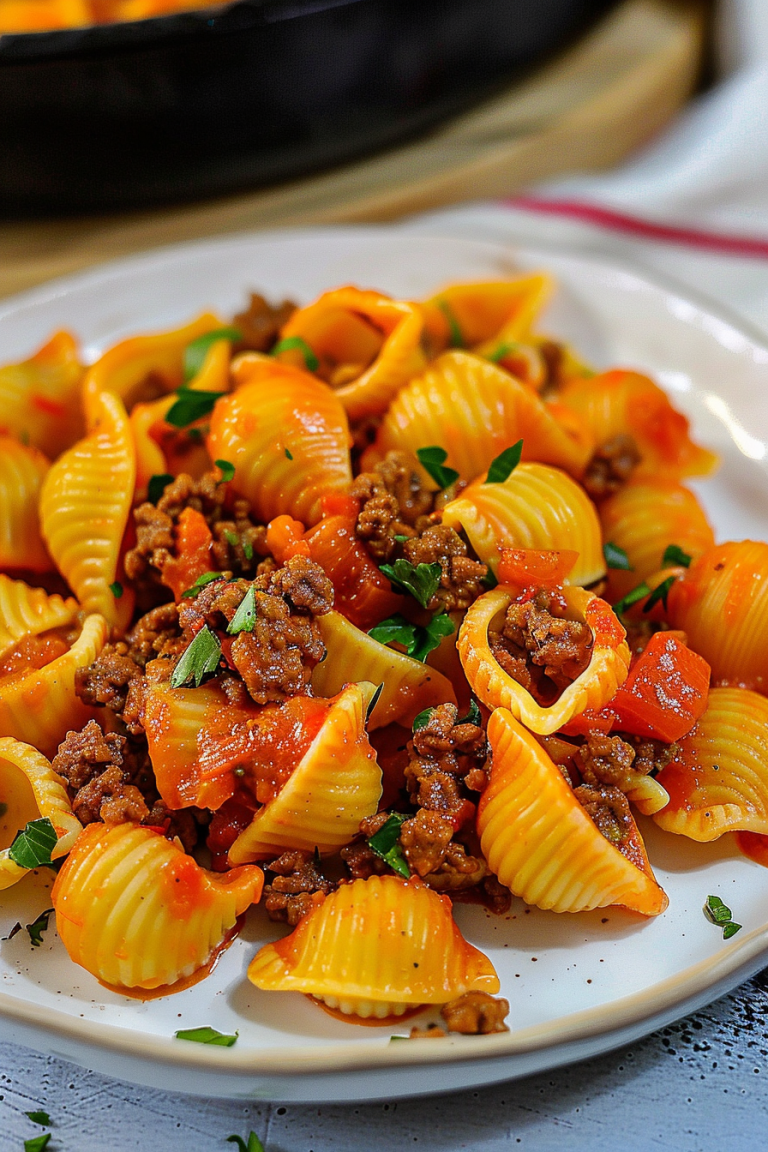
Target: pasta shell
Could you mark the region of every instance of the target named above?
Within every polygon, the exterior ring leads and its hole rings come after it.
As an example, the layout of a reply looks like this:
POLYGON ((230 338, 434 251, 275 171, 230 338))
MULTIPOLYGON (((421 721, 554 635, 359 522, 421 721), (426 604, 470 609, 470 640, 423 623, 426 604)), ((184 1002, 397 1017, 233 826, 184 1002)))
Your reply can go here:
POLYGON ((11 738, 1 738, 0 743, 0 872, 0 890, 9 887, 27 874, 28 870, 18 865, 10 858, 9 849, 18 831, 23 830, 28 822, 42 818, 50 819, 59 840, 51 853, 54 860, 66 855, 83 827, 73 813, 66 789, 62 780, 53 770, 49 761, 34 747, 11 738))
POLYGON ((667 547, 673 543, 694 558, 714 544, 714 535, 699 501, 693 492, 674 481, 648 479, 629 482, 600 504, 599 511, 604 540, 618 546, 626 553, 631 570, 609 569, 608 599, 618 599, 662 567, 662 558, 667 547))
POLYGON ((43 452, 49 458, 55 457, 83 434, 84 424, 80 393, 84 369, 80 363, 76 341, 67 331, 57 332, 34 356, 25 362, 0 367, 0 433, 9 433, 43 452))
POLYGON ((564 472, 542 464, 520 463, 505 481, 498 483, 474 482, 443 510, 443 523, 453 528, 462 527, 479 558, 497 573, 501 549, 513 547, 542 550, 569 549, 578 553, 579 557, 568 579, 574 584, 588 585, 602 578, 606 571, 599 520, 594 506, 582 488, 564 472))
POLYGON ((11 437, 0 436, 0 568, 21 568, 42 572, 50 570, 52 565, 40 533, 38 506, 40 488, 50 465, 48 459, 35 448, 27 447, 11 437))
MULTIPOLYGON (((406 450, 415 459, 418 449, 427 446, 440 446, 448 452, 446 464, 458 470, 463 479, 471 480, 483 473, 503 450, 523 439, 523 459, 554 465, 577 477, 581 475, 592 453, 593 443, 590 435, 576 436, 557 422, 547 407, 532 389, 493 364, 467 352, 453 351, 442 355, 421 375, 402 388, 385 415, 372 448, 364 455, 364 467, 368 467, 394 449, 406 450)), ((434 488, 437 484, 423 472, 425 483, 434 488)))
POLYGON ((58 932, 71 959, 103 982, 115 988, 140 988, 150 990, 173 985, 203 967, 226 941, 239 916, 260 897, 264 873, 255 865, 217 875, 201 868, 194 859, 154 829, 132 824, 107 825, 93 822, 81 834, 57 877, 52 893, 58 932))
POLYGON ((0 658, 27 635, 35 636, 53 629, 65 627, 73 622, 79 611, 79 606, 73 598, 64 599, 58 595, 48 595, 42 588, 32 588, 23 581, 10 579, 7 575, 0 574, 0 658))
MULTIPOLYGON (((423 318, 418 306, 392 299, 377 292, 345 287, 324 294, 314 303, 293 313, 281 333, 281 344, 298 338, 307 344, 320 362, 318 370, 334 389, 350 418, 355 420, 383 412, 400 387, 425 367, 426 361, 421 345, 423 318)), ((278 352, 278 359, 304 368, 305 360, 302 350, 288 349, 278 352)))
POLYGON ((425 319, 425 331, 433 356, 453 345, 472 349, 482 356, 490 355, 505 345, 517 342, 528 335, 536 318, 551 296, 554 285, 551 277, 540 272, 510 280, 450 285, 421 305, 425 319))
POLYGON ((686 572, 681 572, 669 591, 667 616, 672 627, 683 630, 687 635, 690 646, 710 664, 713 681, 734 684, 768 693, 768 671, 764 654, 768 645, 768 543, 748 541, 722 543, 709 549, 697 558, 686 572))
POLYGON ((554 703, 546 707, 537 703, 533 696, 502 669, 492 652, 488 638, 489 627, 502 617, 515 595, 513 588, 501 585, 478 598, 468 611, 459 633, 458 648, 465 673, 474 693, 489 708, 505 707, 530 730, 541 735, 551 734, 587 709, 600 710, 628 675, 630 655, 624 631, 609 606, 599 598, 581 588, 566 586, 562 590, 568 606, 568 618, 582 620, 589 625, 594 637, 590 661, 586 669, 565 689, 554 703))
POLYGON ((689 734, 679 742, 675 756, 658 776, 658 783, 669 792, 670 802, 654 818, 661 828, 700 842, 710 842, 726 832, 741 830, 768 835, 768 700, 755 692, 739 688, 714 688, 710 692, 706 711, 689 734))
POLYGON ((66 452, 53 464, 44 481, 40 501, 42 532, 52 557, 85 611, 100 612, 112 625, 117 621, 120 610, 111 586, 116 580, 119 553, 133 498, 136 471, 135 450, 122 400, 108 392, 102 392, 90 404, 90 433, 66 452))
POLYGON ((320 500, 324 493, 347 489, 351 482, 350 441, 346 415, 339 399, 328 386, 304 371, 259 356, 241 356, 234 371, 238 391, 218 402, 211 416, 208 449, 212 459, 222 458, 232 463, 235 469, 232 486, 249 500, 256 516, 266 522, 285 513, 308 525, 316 523, 322 515, 320 500))
POLYGON ((479 804, 477 825, 483 853, 491 870, 516 894, 530 904, 557 912, 575 912, 618 904, 651 917, 664 911, 668 902, 651 871, 639 833, 634 827, 625 853, 604 837, 577 799, 569 784, 536 739, 505 708, 494 710, 487 727, 492 753, 492 774, 479 804))
POLYGON ((634 477, 680 480, 686 477, 708 475, 717 468, 718 458, 714 453, 695 444, 689 437, 689 420, 674 408, 665 393, 648 377, 626 370, 613 370, 588 379, 576 379, 567 383, 558 394, 559 401, 580 415, 586 422, 598 446, 604 444, 621 434, 628 434, 634 439, 641 454, 641 460, 634 473, 634 477))
POLYGON ((469 991, 498 992, 499 980, 489 959, 463 939, 451 915, 451 900, 431 890, 417 879, 405 880, 392 876, 374 876, 342 886, 306 915, 290 935, 259 950, 248 968, 248 979, 260 989, 304 992, 349 1016, 382 1018, 407 1011, 409 1006, 444 1003, 469 991))
POLYGON ((34 669, 0 680, 0 736, 10 736, 33 745, 47 756, 53 756, 59 743, 69 729, 80 729, 93 715, 92 710, 86 707, 75 694, 75 674, 77 669, 92 664, 102 649, 107 637, 107 624, 103 617, 91 614, 85 621, 79 637, 67 652, 40 669, 34 669))
POLYGON ((358 833, 361 820, 375 813, 382 791, 382 775, 366 733, 366 709, 375 690, 373 684, 354 684, 348 686, 332 701, 319 732, 283 786, 256 814, 250 826, 241 833, 230 850, 229 862, 236 865, 262 858, 272 859, 288 849, 317 850, 322 853, 332 853, 351 841, 358 833))
POLYGON ((456 703, 454 690, 449 680, 438 671, 380 643, 357 628, 337 612, 333 611, 316 619, 327 653, 325 659, 313 669, 311 686, 316 695, 330 697, 339 693, 352 675, 360 680, 383 685, 382 692, 369 719, 369 729, 373 730, 392 722, 410 725, 415 716, 425 708, 446 702, 456 703))

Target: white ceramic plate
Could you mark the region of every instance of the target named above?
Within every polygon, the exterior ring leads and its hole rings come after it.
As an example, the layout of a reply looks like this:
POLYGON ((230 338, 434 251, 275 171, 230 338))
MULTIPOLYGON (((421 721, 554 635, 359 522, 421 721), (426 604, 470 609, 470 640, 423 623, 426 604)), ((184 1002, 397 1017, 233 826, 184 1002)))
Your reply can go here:
MULTIPOLYGON (((261 993, 245 981, 245 967, 259 944, 279 934, 258 909, 209 979, 177 996, 143 1003, 108 992, 83 970, 70 963, 52 927, 34 950, 25 931, 0 944, 0 1015, 4 1036, 125 1079, 197 1094, 306 1101, 369 1099, 470 1087, 542 1070, 625 1043, 715 998, 768 962, 768 871, 741 857, 730 837, 704 847, 661 832, 648 820, 641 825, 657 876, 671 898, 668 912, 651 922, 616 908, 572 917, 528 909, 516 900, 508 917, 496 918, 477 907, 458 905, 457 918, 467 937, 492 957, 511 1005, 511 1032, 505 1035, 390 1044, 391 1026, 366 1028, 338 1023, 299 995, 261 993), (744 929, 727 944, 701 912, 707 894, 720 895, 744 929), (174 1030, 205 1024, 240 1036, 233 1049, 214 1048, 173 1040, 174 1030)), ((717 479, 700 487, 719 539, 768 538, 766 483, 768 424, 768 348, 713 311, 634 272, 586 259, 371 228, 256 235, 172 248, 60 281, 0 304, 0 363, 26 355, 58 326, 79 332, 90 357, 125 334, 179 324, 207 305, 228 316, 241 307, 248 288, 307 302, 325 288, 351 282, 408 297, 420 297, 453 280, 501 277, 523 268, 548 267, 562 287, 543 325, 554 334, 573 341, 596 365, 625 365, 647 370, 673 392, 675 401, 692 419, 697 438, 722 452, 725 461, 717 479)), ((16 922, 29 923, 49 902, 50 877, 30 877, 0 897, 0 937, 16 922)))

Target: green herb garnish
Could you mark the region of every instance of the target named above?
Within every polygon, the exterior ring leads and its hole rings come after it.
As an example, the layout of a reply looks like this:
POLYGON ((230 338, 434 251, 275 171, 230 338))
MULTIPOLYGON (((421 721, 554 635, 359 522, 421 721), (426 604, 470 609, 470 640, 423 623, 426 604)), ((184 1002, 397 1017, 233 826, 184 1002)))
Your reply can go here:
POLYGON ((52 1134, 49 1132, 39 1136, 25 1140, 24 1145, 24 1152, 43 1152, 50 1140, 52 1134))
POLYGON ((481 715, 479 707, 476 701, 473 698, 470 703, 469 710, 466 716, 457 719, 456 724, 466 724, 481 725, 481 715))
POLYGON ((232 480, 235 474, 235 467, 231 462, 221 459, 214 460, 215 465, 219 468, 222 474, 222 482, 228 482, 232 480))
POLYGON ((485 576, 481 578, 480 582, 485 588, 490 590, 494 588, 498 585, 498 579, 490 567, 489 567, 485 576))
POLYGON ((239 1033, 225 1034, 211 1027, 205 1026, 202 1027, 175 1031, 175 1038, 183 1040, 211 1045, 229 1047, 233 1046, 238 1038, 239 1033))
POLYGON ((603 553, 608 568, 618 570, 633 571, 633 569, 626 552, 618 546, 610 542, 606 542, 603 547, 603 553))
POLYGON ((34 1123, 44 1126, 50 1127, 52 1124, 50 1117, 45 1111, 31 1111, 24 1114, 34 1123))
POLYGON ((521 345, 517 342, 507 342, 500 345, 485 357, 490 361, 497 363, 505 357, 510 352, 516 351, 521 345))
POLYGON ((395 614, 369 630, 369 635, 382 644, 396 642, 405 646, 407 655, 416 660, 423 663, 431 652, 438 647, 442 639, 455 631, 455 625, 449 616, 444 613, 437 613, 426 626, 414 625, 399 614, 395 614))
POLYGON ((651 593, 642 609, 643 613, 647 613, 653 608, 655 604, 661 601, 665 610, 667 609, 667 598, 670 590, 676 579, 676 576, 670 576, 659 584, 651 593))
POLYGON ((382 682, 376 688, 367 706, 365 719, 366 725, 369 720, 384 690, 384 683, 382 682))
POLYGON ((250 540, 246 538, 242 542, 243 553, 246 560, 252 560, 254 553, 253 546, 250 540))
POLYGON ((240 539, 239 535, 235 532, 227 529, 224 533, 224 538, 232 547, 236 547, 240 543, 240 539))
POLYGON ((57 842, 57 834, 50 820, 46 817, 28 822, 23 830, 18 832, 8 851, 10 859, 19 866, 28 869, 52 863, 51 854, 57 842))
POLYGON ((243 632, 253 632, 257 617, 257 610, 254 588, 251 584, 227 628, 227 633, 233 635, 243 632))
POLYGON ((176 392, 177 398, 165 415, 165 422, 175 427, 184 428, 201 418, 211 413, 216 402, 227 393, 220 392, 197 390, 182 387, 176 392))
POLYGON ((666 567, 669 565, 689 567, 692 560, 692 556, 688 554, 681 548, 674 544, 670 544, 665 550, 662 559, 662 567, 666 567))
POLYGON ((109 585, 110 590, 115 598, 119 600, 122 596, 124 590, 122 585, 119 581, 115 581, 109 585))
POLYGON ((182 593, 182 598, 193 598, 197 596, 202 588, 215 581, 224 578, 221 572, 208 571, 197 578, 193 585, 182 593))
POLYGON ((166 487, 175 479, 171 474, 156 474, 151 477, 148 483, 148 488, 147 497, 149 502, 156 505, 162 496, 166 487))
POLYGON ((239 1152, 265 1152, 263 1144, 252 1130, 249 1135, 247 1144, 240 1136, 232 1135, 227 1138, 227 1142, 237 1143, 239 1152))
POLYGON ((234 327, 224 327, 204 334, 189 343, 184 351, 184 382, 188 382, 196 376, 201 369, 211 345, 221 340, 237 341, 242 339, 242 333, 234 327))
POLYGON ((309 344, 300 336, 291 336, 278 341, 272 349, 270 355, 275 356, 282 352, 295 349, 300 351, 303 356, 307 370, 311 372, 316 372, 319 367, 319 360, 309 344))
POLYGON ((429 602, 435 594, 439 587, 442 574, 440 563, 425 564, 420 562, 416 567, 410 561, 400 558, 395 560, 394 565, 384 564, 380 566, 380 570, 388 577, 392 584, 411 594, 422 607, 426 608, 429 602))
POLYGON ((181 656, 171 676, 170 684, 172 688, 180 688, 193 682, 196 687, 200 686, 205 676, 213 673, 217 670, 221 656, 221 644, 215 635, 206 624, 195 636, 181 656))
POLYGON ((650 594, 651 590, 647 583, 644 581, 639 585, 633 589, 613 605, 614 612, 618 615, 623 613, 635 604, 650 594))
POLYGON ((292 462, 294 458, 293 455, 287 447, 284 450, 285 457, 292 462))
POLYGON ((416 732, 424 727, 428 724, 434 708, 432 707, 428 707, 422 711, 414 718, 412 726, 412 732, 416 732))
POLYGON ((416 455, 420 463, 442 490, 448 487, 459 477, 459 473, 455 469, 443 466, 448 454, 446 450, 439 446, 430 446, 417 449, 416 455))
POLYGON ((520 463, 523 445, 523 440, 521 439, 505 450, 491 462, 486 479, 483 483, 502 483, 507 480, 516 467, 520 463))
MULTIPOLYGON (((49 916, 54 912, 54 908, 49 908, 41 913, 32 924, 25 925, 33 947, 37 947, 41 945, 42 941, 42 934, 48 927, 49 916)), ((49 1121, 42 1121, 42 1123, 49 1123, 49 1121)))
POLYGON ((714 924, 722 928, 724 939, 729 939, 741 929, 742 925, 733 921, 731 911, 718 896, 708 895, 703 910, 706 917, 714 924))
POLYGON ((391 813, 382 828, 368 840, 369 847, 397 873, 405 878, 410 878, 410 870, 399 842, 399 837, 401 826, 409 817, 399 813, 391 813))
POLYGON ((436 302, 437 306, 443 314, 447 322, 449 330, 451 347, 460 348, 464 347, 464 341, 462 332, 459 324, 450 306, 446 300, 439 298, 436 302))

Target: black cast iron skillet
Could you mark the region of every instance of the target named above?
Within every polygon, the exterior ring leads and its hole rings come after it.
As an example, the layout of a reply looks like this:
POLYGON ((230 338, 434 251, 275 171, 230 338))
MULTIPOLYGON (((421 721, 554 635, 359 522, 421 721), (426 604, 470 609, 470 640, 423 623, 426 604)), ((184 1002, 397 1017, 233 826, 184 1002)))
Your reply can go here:
POLYGON ((483 97, 596 19, 616 0, 240 0, 223 6, 139 21, 52 32, 0 36, 0 213, 6 215, 108 210, 201 197, 278 181, 339 163, 414 135, 483 97))

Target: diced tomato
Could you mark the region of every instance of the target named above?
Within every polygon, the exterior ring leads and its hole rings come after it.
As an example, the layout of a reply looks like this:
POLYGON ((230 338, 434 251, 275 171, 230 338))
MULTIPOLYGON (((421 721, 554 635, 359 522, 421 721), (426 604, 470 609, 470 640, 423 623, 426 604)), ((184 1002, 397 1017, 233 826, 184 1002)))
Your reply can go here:
POLYGON ((267 527, 267 546, 279 564, 283 564, 290 559, 296 556, 310 557, 310 548, 304 537, 304 525, 300 522, 287 515, 280 515, 271 521, 267 527))
POLYGON ((246 795, 237 796, 225 801, 213 815, 209 828, 206 844, 211 854, 211 866, 214 871, 222 872, 229 869, 227 858, 229 850, 241 832, 251 824, 256 808, 254 800, 246 795))
POLYGON ((553 587, 562 585, 578 559, 578 552, 571 550, 549 551, 530 549, 516 549, 502 549, 497 574, 499 583, 516 585, 522 587, 553 587))
POLYGON ((325 517, 305 535, 309 546, 311 558, 322 567, 334 585, 335 595, 334 607, 357 627, 366 630, 398 610, 403 599, 392 591, 389 580, 382 574, 357 536, 355 531, 356 517, 349 515, 325 517))
POLYGON ((180 514, 176 529, 176 556, 167 561, 163 569, 162 580, 172 591, 177 602, 181 601, 182 593, 193 585, 198 578, 212 569, 211 547, 212 535, 203 514, 188 506, 180 514))

